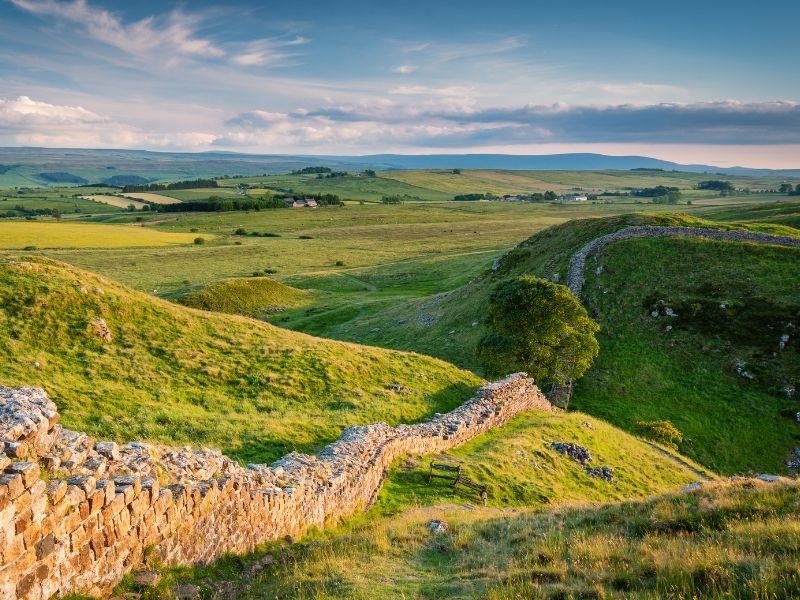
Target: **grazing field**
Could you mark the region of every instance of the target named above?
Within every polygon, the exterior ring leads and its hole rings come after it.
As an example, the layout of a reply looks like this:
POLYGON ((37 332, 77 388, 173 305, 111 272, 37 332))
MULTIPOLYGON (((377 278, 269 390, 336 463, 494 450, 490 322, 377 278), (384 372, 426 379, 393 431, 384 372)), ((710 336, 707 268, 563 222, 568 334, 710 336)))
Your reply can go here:
MULTIPOLYGON (((235 189, 223 187, 215 188, 201 188, 174 190, 165 190, 157 194, 183 201, 204 200, 214 196, 225 198, 230 197, 242 197, 235 189)), ((248 190, 249 195, 257 195, 254 190, 248 190)))
POLYGON ((477 598, 493 600, 576 598, 628 598, 646 600, 665 598, 795 598, 800 592, 797 556, 800 551, 800 489, 796 482, 766 483, 749 480, 736 480, 707 484, 693 493, 664 494, 646 500, 600 506, 584 505, 512 512, 455 506, 416 509, 384 519, 364 518, 290 546, 270 545, 248 557, 224 559, 206 567, 166 571, 163 583, 153 592, 153 598, 167 598, 175 581, 193 581, 210 595, 223 592, 242 598, 310 598, 325 600, 344 597, 367 600, 378 598, 477 598), (427 525, 437 519, 450 525, 444 533, 432 533, 427 525), (241 572, 255 573, 242 579, 241 572))
POLYGON ((178 203, 181 201, 171 196, 154 193, 122 193, 127 198, 132 198, 136 200, 140 200, 145 202, 165 205, 178 203))
POLYGON ((87 248, 98 249, 164 247, 190 244, 197 235, 188 233, 166 232, 153 229, 120 225, 109 225, 99 224, 15 221, 0 221, 0 249, 13 249, 18 250, 30 247, 43 250, 61 248, 87 248))
POLYGON ((198 446, 213 445, 244 461, 270 462, 292 449, 313 450, 337 438, 345 425, 383 421, 390 423, 413 422, 437 412, 446 412, 467 399, 481 382, 477 376, 430 357, 315 338, 242 317, 194 310, 136 292, 102 277, 43 257, 0 258, 0 384, 42 386, 58 405, 65 427, 120 441, 140 439, 198 446), (102 318, 113 339, 105 339, 97 320, 102 318))
MULTIPOLYGON (((797 249, 684 239, 632 240, 610 246, 599 263, 592 261, 585 295, 590 312, 601 325, 599 360, 577 387, 573 406, 638 434, 637 421, 670 419, 684 435, 680 450, 713 470, 729 474, 758 469, 785 471, 785 463, 800 431, 793 419, 797 405, 783 390, 800 382, 800 362, 794 337, 781 354, 773 357, 784 329, 800 318, 794 281, 800 280, 800 253, 797 249), (670 323, 673 330, 665 335, 666 322, 651 317, 652 304, 661 298, 686 319, 670 323), (756 375, 753 381, 742 378, 735 368, 740 360, 756 375), (596 266, 604 267, 601 276, 592 275, 596 266), (720 303, 730 308, 718 315, 720 303)), ((290 312, 278 319, 325 336, 424 352, 477 371, 481 370, 474 351, 482 335, 489 294, 498 281, 524 273, 564 279, 570 255, 589 240, 629 224, 674 224, 715 226, 708 222, 667 215, 658 217, 636 216, 570 222, 547 230, 527 240, 504 258, 497 273, 486 271, 459 289, 391 304, 362 314, 329 313, 314 322, 290 312)), ((778 233, 800 232, 776 225, 778 233)))
POLYGON ((604 191, 623 191, 635 188, 654 187, 660 185, 690 190, 701 181, 712 179, 722 179, 732 182, 735 186, 751 188, 755 190, 777 188, 785 179, 773 176, 749 177, 666 171, 531 171, 505 170, 462 170, 457 175, 452 169, 436 170, 386 171, 379 173, 380 177, 415 187, 439 191, 453 195, 473 192, 477 193, 510 194, 526 192, 542 192, 549 190, 560 192, 575 190, 597 193, 604 191))
MULTIPOLYGON (((434 259, 443 267, 442 259, 475 260, 482 265, 543 228, 572 219, 604 216, 634 211, 645 213, 663 212, 666 207, 649 204, 573 204, 482 202, 448 202, 444 203, 408 203, 399 205, 357 204, 313 210, 299 209, 277 209, 247 212, 181 213, 172 221, 149 228, 161 231, 217 235, 215 243, 197 247, 137 251, 136 256, 122 250, 101 252, 90 250, 48 251, 51 256, 106 275, 140 289, 171 297, 190 291, 198 286, 227 278, 250 276, 253 272, 271 269, 278 280, 303 276, 317 278, 326 275, 346 281, 360 278, 361 270, 391 263, 398 263, 395 290, 411 281, 409 274, 403 275, 401 262, 434 259), (245 230, 246 236, 232 235, 239 229, 245 230)), ((93 216, 85 220, 95 223, 133 223, 136 219, 159 220, 158 215, 119 213, 93 216)), ((697 212, 701 207, 679 206, 668 209, 697 212)), ((420 272, 410 264, 410 271, 420 272)))
POLYGON ((146 206, 146 203, 126 197, 115 196, 103 194, 93 194, 95 195, 84 196, 85 199, 101 203, 120 208, 127 208, 132 205, 135 209, 140 210, 146 206))

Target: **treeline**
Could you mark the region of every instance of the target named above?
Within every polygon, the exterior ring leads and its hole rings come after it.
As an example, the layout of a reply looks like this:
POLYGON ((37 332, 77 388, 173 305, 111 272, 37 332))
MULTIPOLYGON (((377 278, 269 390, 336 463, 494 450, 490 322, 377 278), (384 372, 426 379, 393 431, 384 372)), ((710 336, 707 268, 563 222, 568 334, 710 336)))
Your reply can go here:
POLYGON ((790 196, 800 196, 800 184, 798 184, 793 188, 792 184, 788 183, 782 183, 778 192, 785 193, 790 196))
POLYGON ((655 187, 638 189, 633 191, 632 195, 636 197, 643 197, 652 198, 652 202, 656 204, 677 204, 681 198, 681 193, 678 187, 669 187, 660 185, 655 187))
MULTIPOLYGON (((540 202, 546 201, 551 202, 557 199, 557 193, 549 190, 543 193, 517 194, 512 196, 519 201, 540 202)), ((455 195, 452 200, 455 201, 469 201, 492 200, 501 200, 506 197, 500 196, 490 193, 468 193, 464 194, 455 195)))
POLYGON ((125 185, 122 193, 143 192, 155 192, 169 190, 198 189, 199 188, 219 188, 218 182, 214 179, 197 179, 164 184, 153 183, 147 184, 125 185))
MULTIPOLYGON (((44 216, 52 216, 58 219, 63 213, 59 209, 55 208, 28 209, 21 204, 17 204, 13 208, 0 213, 0 218, 13 218, 23 216, 27 217, 44 216)), ((76 212, 80 212, 77 209, 76 212)))
POLYGON ((731 192, 735 190, 735 188, 731 183, 727 181, 717 180, 708 180, 706 181, 702 181, 697 184, 697 189, 704 190, 713 190, 723 192, 731 192))
POLYGON ((320 173, 317 175, 317 179, 326 179, 344 177, 348 175, 348 172, 344 171, 331 171, 326 174, 320 173))
POLYGON ((217 196, 213 196, 205 200, 187 201, 178 203, 161 205, 154 207, 160 212, 223 212, 270 209, 287 207, 286 202, 281 198, 273 197, 255 198, 239 197, 221 198, 217 196))
POLYGON ((332 173, 332 169, 328 167, 318 166, 314 166, 310 167, 307 167, 297 170, 291 172, 291 175, 318 174, 332 173))

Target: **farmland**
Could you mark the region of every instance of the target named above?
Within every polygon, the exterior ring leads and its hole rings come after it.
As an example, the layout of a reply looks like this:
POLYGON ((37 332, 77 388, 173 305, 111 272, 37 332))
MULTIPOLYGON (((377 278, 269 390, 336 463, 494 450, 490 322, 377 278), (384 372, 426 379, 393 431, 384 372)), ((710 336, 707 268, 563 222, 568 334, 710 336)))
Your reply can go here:
POLYGON ((129 198, 155 204, 172 204, 180 202, 178 199, 165 195, 153 193, 124 193, 125 198, 129 198))
POLYGON ((188 233, 158 231, 151 228, 78 223, 32 222, 0 222, 0 248, 7 250, 19 250, 29 247, 45 250, 49 248, 95 248, 99 249, 161 247, 190 244, 196 236, 188 233))
POLYGON ((140 211, 147 204, 134 199, 124 198, 119 196, 96 194, 95 195, 83 196, 83 198, 95 202, 97 202, 120 208, 127 208, 131 206, 140 211))

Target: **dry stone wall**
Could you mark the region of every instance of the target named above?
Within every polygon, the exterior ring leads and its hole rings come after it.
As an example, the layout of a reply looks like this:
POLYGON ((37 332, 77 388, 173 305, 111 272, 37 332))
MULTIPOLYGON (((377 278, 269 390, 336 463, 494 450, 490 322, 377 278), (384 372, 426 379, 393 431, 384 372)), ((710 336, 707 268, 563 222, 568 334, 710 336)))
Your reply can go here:
POLYGON ((0 517, 0 599, 40 600, 73 592, 107 595, 126 573, 142 565, 149 554, 171 564, 203 564, 229 552, 247 552, 264 541, 299 535, 312 526, 321 527, 373 504, 391 463, 401 455, 443 452, 504 423, 523 411, 553 409, 531 379, 521 373, 483 387, 461 407, 418 424, 391 427, 383 423, 346 428, 340 439, 314 456, 292 453, 273 464, 242 467, 219 452, 207 449, 171 448, 134 442, 120 446, 61 428, 55 406, 40 388, 0 388, 0 517))
POLYGON ((769 244, 787 246, 800 248, 800 238, 737 230, 724 230, 708 228, 657 226, 631 226, 607 235, 596 238, 588 243, 572 256, 569 267, 567 285, 576 297, 580 297, 584 283, 584 275, 586 259, 606 245, 613 242, 633 238, 662 237, 695 237, 708 239, 769 244))

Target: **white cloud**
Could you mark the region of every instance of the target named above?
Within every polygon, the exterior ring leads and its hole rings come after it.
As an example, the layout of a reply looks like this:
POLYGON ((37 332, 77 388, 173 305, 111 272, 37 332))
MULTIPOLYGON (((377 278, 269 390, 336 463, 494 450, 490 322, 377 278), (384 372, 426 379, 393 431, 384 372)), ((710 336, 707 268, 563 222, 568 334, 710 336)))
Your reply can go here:
POLYGON ((391 68, 392 72, 399 74, 410 74, 417 70, 417 67, 409 64, 402 64, 391 68))
POLYGON ((0 99, 0 135, 3 143, 56 147, 149 147, 169 149, 205 149, 215 142, 218 136, 211 133, 189 131, 177 132, 150 132, 96 113, 80 106, 58 105, 31 99, 25 95, 12 100, 0 99))
POLYGON ((307 44, 309 39, 298 36, 289 40, 267 38, 245 43, 240 51, 232 56, 231 60, 234 64, 245 67, 264 66, 273 66, 286 65, 299 54, 290 50, 290 48, 307 44))

